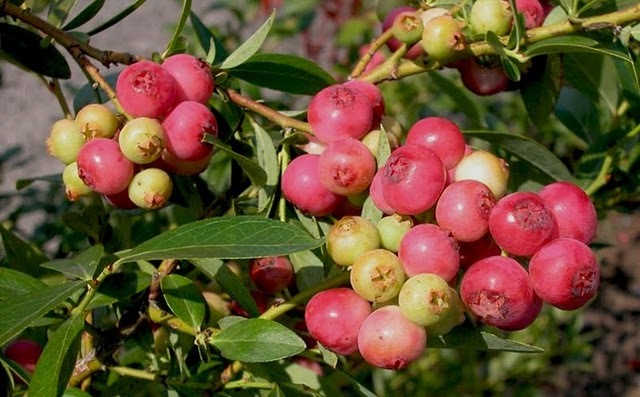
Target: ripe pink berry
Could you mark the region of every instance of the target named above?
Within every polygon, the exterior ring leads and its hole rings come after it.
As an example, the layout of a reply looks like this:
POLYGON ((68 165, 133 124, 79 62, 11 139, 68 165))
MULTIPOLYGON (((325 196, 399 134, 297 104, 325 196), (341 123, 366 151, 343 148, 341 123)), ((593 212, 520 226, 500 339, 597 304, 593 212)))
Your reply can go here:
POLYGON ((595 236, 597 229, 597 214, 594 205, 584 191, 578 186, 570 182, 563 181, 552 183, 544 187, 538 194, 544 201, 546 207, 552 211, 558 225, 558 229, 559 237, 573 238, 587 244, 591 242, 595 236))
POLYGON ((170 112, 162 123, 165 133, 165 147, 173 156, 180 160, 186 160, 193 161, 205 158, 211 154, 213 150, 213 145, 202 141, 206 133, 217 137, 218 131, 218 127, 216 119, 214 115, 208 107, 198 102, 192 101, 185 101, 180 103, 170 112))
POLYGON ((214 79, 208 64, 194 56, 189 54, 176 54, 165 59, 161 66, 172 75, 176 82, 177 90, 177 100, 181 102, 184 101, 194 101, 207 104, 214 90, 214 79))
POLYGON ((369 194, 372 201, 376 207, 385 214, 389 215, 394 214, 395 211, 393 207, 388 203, 384 197, 382 185, 383 171, 381 167, 376 173, 373 178, 369 188, 369 194))
POLYGON ((565 310, 575 310, 585 305, 596 293, 599 285, 600 269, 596 257, 588 246, 582 242, 569 238, 558 238, 541 248, 531 259, 529 265, 529 271, 533 287, 538 295, 545 301, 556 307, 565 310))
POLYGON ((8 345, 4 353, 6 357, 14 361, 25 369, 28 373, 33 373, 40 356, 43 351, 42 347, 34 341, 27 339, 17 339, 8 345))
POLYGON ((498 245, 504 250, 513 255, 522 256, 531 256, 545 244, 558 236, 558 226, 552 212, 546 207, 542 198, 535 193, 522 191, 509 194, 498 201, 493 208, 489 217, 489 226, 490 232, 498 245))
POLYGON ((535 320, 541 310, 542 301, 535 293, 528 273, 517 261, 509 257, 493 256, 474 263, 464 274, 460 284, 460 296, 468 310, 483 323, 505 330, 518 330, 526 328, 535 320))
POLYGON ((491 65, 482 65, 473 57, 462 60, 458 65, 458 68, 463 85, 470 91, 479 96, 490 96, 506 90, 509 84, 509 79, 501 64, 491 65))
POLYGON ((287 288, 294 278, 294 272, 293 267, 288 258, 284 256, 276 256, 274 257, 269 257, 252 259, 249 263, 249 276, 258 289, 269 295, 273 295, 282 291, 287 288))
POLYGON ((117 142, 113 140, 105 138, 94 138, 86 143, 79 152, 77 162, 78 174, 84 183, 94 191, 101 194, 114 194, 126 189, 133 176, 134 170, 134 165, 122 153, 117 142))
POLYGON ((316 137, 322 142, 326 143, 345 138, 361 139, 371 128, 373 113, 372 105, 366 94, 359 90, 340 84, 335 84, 323 89, 312 98, 308 108, 308 120, 316 137))
POLYGON ((358 351, 358 333, 362 324, 371 312, 371 304, 350 288, 334 288, 319 292, 310 299, 305 308, 305 323, 311 336, 328 349, 338 354, 348 355, 358 351))
POLYGON ((169 72, 164 69, 158 64, 151 61, 141 61, 128 66, 119 74, 116 84, 116 94, 122 106, 126 112, 135 117, 140 117, 159 118, 163 117, 176 102, 176 82, 169 72))
POLYGON ((423 273, 433 273, 438 275, 448 282, 454 279, 458 272, 459 268, 459 249, 458 244, 449 231, 441 228, 433 224, 418 224, 409 230, 404 236, 400 244, 398 255, 403 264, 406 273, 408 277, 423 273))
POLYGON ((286 199, 303 212, 312 216, 322 217, 331 214, 338 206, 340 202, 344 197, 336 194, 327 189, 320 180, 318 169, 320 155, 304 154, 297 157, 289 163, 282 176, 281 185, 282 191, 286 199))
POLYGON ((448 119, 441 117, 427 117, 418 121, 409 129, 406 139, 406 143, 419 144, 427 147, 433 151, 441 160, 447 171, 457 165, 464 155, 466 145, 464 137, 456 124, 448 119))
POLYGON ((112 206, 119 209, 126 210, 140 208, 130 199, 128 188, 122 191, 114 194, 108 195, 102 195, 107 203, 112 206))
POLYGON ((435 212, 436 220, 439 226, 449 230, 458 241, 463 241, 467 242, 477 240, 487 233, 489 229, 489 215, 496 201, 493 194, 489 188, 481 182, 473 180, 462 180, 453 183, 445 188, 437 202, 435 212))
POLYGON ((446 179, 446 172, 440 158, 432 151, 425 146, 414 144, 405 144, 394 151, 388 158, 382 170, 381 186, 385 201, 397 212, 406 215, 417 215, 429 209, 435 204, 445 185, 446 179))
POLYGON ((544 21, 545 13, 543 8, 539 0, 516 0, 516 8, 518 12, 523 14, 525 18, 525 25, 526 29, 531 29, 537 27, 542 26, 544 21))
POLYGON ((378 309, 371 313, 362 324, 359 331, 357 341, 358 349, 365 361, 374 366, 387 369, 401 369, 406 367, 424 354, 427 339, 425 328, 412 322, 404 317, 397 305, 389 305, 378 309))
POLYGON ((474 263, 482 259, 492 256, 497 256, 501 254, 501 248, 496 243, 490 233, 487 233, 478 240, 467 242, 459 242, 460 266, 465 270, 469 268, 474 263))
POLYGON ((212 152, 207 156, 198 160, 182 160, 177 158, 165 149, 157 160, 150 165, 167 171, 168 173, 185 176, 190 176, 199 174, 206 170, 210 163, 212 157, 214 153, 212 152))
POLYGON ((365 94, 370 101, 373 113, 371 128, 375 129, 379 128, 380 124, 385 112, 385 104, 384 99, 380 90, 375 84, 360 80, 352 80, 343 84, 346 86, 360 91, 365 94))
POLYGON ((369 186, 376 171, 376 161, 374 157, 364 144, 361 141, 351 138, 331 142, 319 157, 318 171, 320 180, 326 188, 334 193, 345 196, 360 193, 366 190, 369 186))

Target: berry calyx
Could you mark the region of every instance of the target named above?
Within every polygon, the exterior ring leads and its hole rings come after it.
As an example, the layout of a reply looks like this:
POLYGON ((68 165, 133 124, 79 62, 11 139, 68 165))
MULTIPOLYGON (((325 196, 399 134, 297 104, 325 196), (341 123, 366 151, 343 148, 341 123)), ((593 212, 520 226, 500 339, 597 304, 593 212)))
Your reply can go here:
POLYGON ((89 104, 80 109, 75 118, 75 122, 87 140, 98 137, 103 138, 112 138, 115 134, 119 126, 119 122, 116 116, 106 105, 100 104, 89 104))
POLYGON ((131 161, 137 164, 147 164, 152 162, 160 157, 164 149, 164 130, 161 123, 157 120, 144 117, 140 117, 126 123, 118 135, 118 141, 123 154, 131 161))
POLYGON ((361 296, 371 302, 385 302, 395 298, 398 294, 405 281, 405 275, 402 264, 397 256, 393 253, 384 249, 372 249, 364 252, 356 257, 351 269, 350 278, 352 288, 361 296))
POLYGON ((141 208, 148 209, 158 209, 163 207, 167 204, 173 189, 173 183, 170 176, 163 170, 156 168, 147 168, 135 174, 130 183, 128 189, 128 194, 131 201, 141 208))
POLYGON ((380 241, 378 231, 373 223, 367 219, 359 216, 345 216, 339 220, 332 226, 327 235, 327 251, 329 255, 335 263, 341 266, 351 266, 355 261, 358 256, 367 251, 379 248, 380 241))
POLYGON ((397 17, 396 15, 391 29, 395 38, 401 42, 407 44, 413 44, 418 42, 421 38, 424 27, 423 26, 422 19, 414 12, 401 12, 397 17))
POLYGON ((430 20, 425 24, 420 44, 430 59, 440 62, 441 64, 445 64, 455 59, 466 47, 466 41, 460 25, 456 19, 449 15, 441 15, 430 20))

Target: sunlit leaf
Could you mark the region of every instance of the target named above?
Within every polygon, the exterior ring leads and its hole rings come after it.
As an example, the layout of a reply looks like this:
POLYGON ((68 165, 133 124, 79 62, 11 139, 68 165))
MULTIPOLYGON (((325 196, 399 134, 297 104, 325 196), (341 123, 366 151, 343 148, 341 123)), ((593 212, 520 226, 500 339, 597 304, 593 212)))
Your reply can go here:
POLYGON ((162 292, 168 306, 175 315, 195 329, 199 329, 204 321, 206 311, 204 298, 198 288, 189 278, 176 274, 171 274, 162 278, 161 283, 162 292))
POLYGON ((225 59, 220 66, 220 69, 230 69, 238 66, 245 62, 259 50, 269 33, 275 17, 275 9, 262 26, 250 37, 225 59))

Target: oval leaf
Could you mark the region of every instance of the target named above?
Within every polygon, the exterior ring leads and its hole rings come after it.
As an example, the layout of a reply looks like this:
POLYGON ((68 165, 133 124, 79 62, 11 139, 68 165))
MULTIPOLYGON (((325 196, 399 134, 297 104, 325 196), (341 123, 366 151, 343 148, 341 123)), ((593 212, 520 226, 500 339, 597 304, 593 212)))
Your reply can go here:
POLYGON ((258 86, 295 94, 312 95, 335 82, 329 74, 310 60, 293 55, 279 54, 256 54, 240 65, 230 70, 231 75, 258 86))
POLYGON ((108 276, 100 285, 97 292, 94 297, 88 305, 87 310, 93 309, 111 304, 127 298, 149 287, 151 283, 151 275, 147 273, 143 272, 123 271, 125 272, 114 273, 108 276))
POLYGON ((487 141, 504 149, 537 169, 552 181, 569 180, 573 177, 566 166, 551 152, 545 147, 539 143, 529 138, 523 136, 500 132, 490 131, 463 131, 466 136, 473 137, 487 141))
POLYGON ((158 259, 186 259, 205 258, 238 259, 284 255, 318 247, 324 243, 324 239, 314 239, 307 233, 296 226, 271 219, 255 216, 230 216, 207 219, 187 224, 159 235, 120 255, 119 263, 143 259, 149 260, 158 259))
POLYGON ((427 347, 438 348, 453 348, 486 351, 488 350, 518 352, 523 353, 539 353, 544 352, 543 348, 527 344, 517 341, 503 338, 489 332, 481 331, 477 328, 467 327, 457 327, 445 335, 429 337, 427 343, 427 347))
POLYGON ((261 27, 250 37, 232 53, 226 58, 220 66, 220 69, 231 69, 245 62, 259 50, 269 33, 275 17, 275 10, 261 27))
POLYGON ((245 362, 266 362, 278 360, 298 354, 306 348, 305 342, 294 332, 280 323, 260 318, 237 322, 213 337, 211 343, 220 350, 222 355, 227 359, 245 362))
POLYGON ((321 259, 316 256, 312 251, 301 251, 301 252, 290 254, 289 257, 294 268, 297 288, 302 291, 311 287, 323 281, 325 277, 324 264, 321 259))
POLYGON ((62 54, 52 45, 41 47, 42 37, 35 33, 15 25, 0 23, 0 58, 5 59, 19 66, 27 69, 39 74, 54 78, 67 79, 71 77, 71 72, 66 60, 62 54))
POLYGON ((88 248, 71 258, 54 260, 40 265, 43 267, 58 271, 66 275, 71 277, 88 281, 92 279, 103 255, 104 249, 102 245, 95 245, 88 248))
POLYGON ((24 294, 36 291, 48 287, 43 282, 25 273, 8 268, 0 267, 0 300, 9 299, 24 294))
POLYGON ((81 26, 90 20, 97 15, 104 5, 106 0, 95 0, 86 7, 76 16, 63 27, 63 30, 69 30, 74 29, 81 26))
POLYGON ((171 274, 162 278, 161 283, 161 288, 167 304, 173 313, 182 320, 193 327, 194 329, 199 330, 205 318, 205 301, 200 291, 191 280, 183 276, 175 274, 171 274))
POLYGON ((57 396, 61 395, 65 389, 75 367, 76 360, 80 345, 80 338, 84 325, 84 314, 78 314, 68 319, 54 332, 46 345, 40 358, 39 359, 29 387, 29 395, 36 396, 57 396))

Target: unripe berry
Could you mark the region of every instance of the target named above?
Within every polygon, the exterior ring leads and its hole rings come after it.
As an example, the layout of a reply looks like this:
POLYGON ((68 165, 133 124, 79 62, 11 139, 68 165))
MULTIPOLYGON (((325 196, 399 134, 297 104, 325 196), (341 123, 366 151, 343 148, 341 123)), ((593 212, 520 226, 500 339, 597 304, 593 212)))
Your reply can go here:
POLYGON ((451 331, 455 327, 463 323, 465 319, 465 307, 457 291, 453 288, 449 288, 448 301, 449 306, 446 311, 444 311, 443 315, 439 316, 436 322, 426 327, 427 335, 444 335, 451 331))
POLYGON ((398 296, 398 302, 401 312, 406 318, 419 325, 426 326, 431 326, 442 320, 453 307, 452 303, 455 292, 443 278, 435 274, 427 273, 413 275, 403 285, 398 296))
POLYGON ((327 252, 336 264, 343 266, 351 266, 355 261, 358 256, 367 251, 378 248, 380 243, 378 232, 374 224, 365 218, 358 216, 345 216, 333 225, 327 235, 327 252))
POLYGON ((158 64, 151 61, 141 61, 128 66, 119 74, 116 84, 116 94, 122 106, 126 112, 135 117, 140 117, 159 118, 163 117, 176 102, 176 83, 172 75, 158 64))
POLYGON ((85 142, 85 137, 80 130, 74 121, 66 119, 62 119, 55 122, 52 127, 50 134, 46 142, 47 151, 52 156, 56 158, 65 164, 69 164, 75 162, 79 151, 85 142))
POLYGON ((588 246, 580 241, 568 238, 558 238, 541 248, 531 259, 529 265, 529 271, 533 287, 538 295, 545 301, 556 307, 565 310, 575 310, 585 305, 596 293, 599 285, 600 269, 596 257, 588 246))
POLYGON ((304 213, 312 216, 321 217, 331 214, 345 197, 336 194, 327 189, 320 180, 318 170, 320 155, 304 154, 297 157, 287 165, 282 177, 281 184, 282 191, 286 199, 304 213))
POLYGON ((405 272, 409 277, 423 273, 430 273, 437 274, 448 282, 453 280, 457 274, 459 269, 459 259, 458 244, 449 231, 432 224, 418 224, 406 233, 400 244, 398 255, 404 266, 405 272))
POLYGON ((443 64, 450 62, 465 49, 465 38, 460 25, 451 15, 443 15, 431 19, 425 26, 420 44, 427 54, 428 58, 439 62, 443 64))
POLYGON ((353 264, 350 275, 351 286, 359 295, 371 302, 385 302, 396 297, 405 281, 405 275, 402 264, 397 256, 393 253, 384 249, 372 249, 364 252, 357 256, 353 264))
POLYGON ((177 101, 195 101, 206 105, 208 102, 214 90, 214 80, 210 66, 200 59, 190 54, 175 54, 165 59, 161 66, 172 75, 176 82, 176 87, 177 101))
POLYGON ((206 133, 217 138, 218 132, 218 128, 217 121, 214 115, 208 107, 198 102, 192 101, 185 101, 180 103, 170 112, 162 123, 165 134, 165 147, 172 155, 181 160, 195 161, 208 157, 213 151, 213 145, 203 141, 206 133))
POLYGON ((103 138, 112 138, 115 134, 119 126, 119 122, 115 114, 106 106, 102 104, 89 104, 80 109, 75 118, 75 122, 87 139, 90 139, 98 137, 103 138))
POLYGON ((157 120, 144 117, 140 117, 127 122, 118 135, 118 141, 123 154, 131 161, 137 164, 148 164, 160 157, 164 148, 164 130, 161 124, 157 120))
POLYGON ((447 171, 457 165, 464 155, 466 145, 464 137, 456 124, 448 119, 441 117, 428 117, 420 120, 413 124, 407 134, 406 143, 422 145, 432 150, 441 160, 447 171))
POLYGON ((469 15, 469 21, 471 29, 474 33, 483 35, 490 31, 499 36, 507 35, 512 27, 513 15, 508 1, 502 0, 477 0, 471 8, 469 15))
POLYGON ((584 191, 578 186, 570 182, 563 181, 549 184, 542 188, 538 194, 544 201, 545 205, 553 214, 558 225, 558 231, 559 237, 573 238, 587 244, 591 242, 595 236, 597 229, 597 214, 594 205, 584 191))
POLYGON ((318 172, 320 180, 326 188, 334 193, 345 196, 357 194, 367 190, 376 171, 376 161, 374 157, 364 144, 358 140, 349 138, 331 142, 319 157, 318 172))
MULTIPOLYGON (((398 6, 390 10, 386 15, 382 23, 382 30, 385 31, 392 28, 397 17, 403 13, 414 13, 418 10, 409 6, 398 6)), ((424 55, 424 52, 422 48, 418 43, 409 48, 404 57, 408 59, 415 59, 424 55)), ((403 43, 393 36, 391 39, 387 40, 386 45, 393 53, 400 48, 403 43)), ((423 24, 423 30, 424 28, 424 22, 423 24)))
POLYGON ((318 293, 311 298, 305 307, 305 323, 311 336, 328 349, 338 354, 347 355, 354 353, 358 350, 358 333, 362 324, 371 312, 371 304, 350 288, 333 288, 318 293))
POLYGON ((94 138, 87 142, 79 151, 77 164, 78 168, 78 173, 83 182, 94 191, 103 194, 114 194, 126 189, 133 176, 134 170, 133 163, 128 160, 122 153, 117 142, 113 140, 105 138, 94 138))
POLYGON ((506 162, 502 159, 490 153, 483 150, 477 150, 463 157, 456 167, 455 177, 455 181, 471 179, 476 180, 483 183, 490 188, 497 201, 506 194, 509 172, 506 162))
POLYGON ((138 172, 134 175, 128 188, 129 197, 138 207, 146 209, 158 209, 164 207, 167 203, 171 195, 173 188, 173 183, 170 176, 163 170, 156 168, 148 168, 138 172))
POLYGON ((376 227, 378 230, 380 237, 381 247, 390 251, 397 253, 399 249, 400 243, 405 234, 413 227, 414 223, 411 217, 398 214, 393 214, 382 218, 377 222, 376 227))
POLYGON ((309 104, 307 116, 314 133, 319 140, 326 143, 345 138, 361 139, 371 128, 373 113, 372 105, 366 94, 359 90, 340 84, 335 84, 323 89, 314 96, 309 104))
POLYGON ((362 357, 370 364, 380 368, 391 369, 401 369, 406 367, 424 354, 427 338, 425 328, 414 323, 404 317, 401 312, 399 307, 395 305, 389 305, 378 309, 371 313, 361 325, 358 335, 357 345, 362 357))
MULTIPOLYGON (((368 132, 361 140, 361 141, 374 156, 378 153, 378 149, 380 142, 380 138, 384 136, 382 131, 380 129, 376 129, 368 132)), ((399 139, 393 134, 385 131, 389 146, 391 151, 395 150, 400 144, 399 139)))
POLYGON ((424 29, 422 21, 418 14, 415 11, 411 12, 403 12, 394 18, 394 22, 391 28, 394 36, 397 39, 401 42, 410 45, 416 43, 421 39, 423 30, 424 29))
POLYGON ((66 196, 69 200, 74 201, 81 197, 89 195, 93 193, 93 190, 84 183, 78 173, 78 169, 77 164, 78 163, 74 162, 67 165, 64 170, 62 176, 63 182, 65 186, 65 192, 66 196))
POLYGON ((252 281, 260 290, 269 295, 274 295, 282 291, 287 288, 294 278, 294 270, 288 258, 284 256, 277 256, 275 257, 269 257, 252 259, 249 263, 249 276, 252 281))

